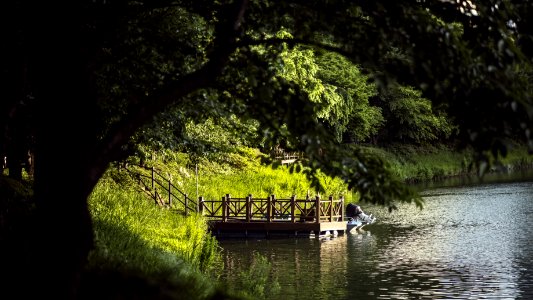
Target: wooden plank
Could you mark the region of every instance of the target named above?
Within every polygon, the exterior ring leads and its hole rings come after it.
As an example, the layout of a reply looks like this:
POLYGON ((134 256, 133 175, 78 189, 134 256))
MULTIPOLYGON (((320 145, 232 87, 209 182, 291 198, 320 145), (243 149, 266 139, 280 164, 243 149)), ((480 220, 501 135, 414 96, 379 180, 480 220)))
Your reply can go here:
POLYGON ((210 226, 213 230, 217 231, 221 230, 240 231, 252 230, 253 231, 309 231, 321 232, 326 231, 346 231, 347 227, 347 222, 329 222, 317 223, 313 222, 293 223, 289 221, 254 222, 229 222, 211 221, 210 226))

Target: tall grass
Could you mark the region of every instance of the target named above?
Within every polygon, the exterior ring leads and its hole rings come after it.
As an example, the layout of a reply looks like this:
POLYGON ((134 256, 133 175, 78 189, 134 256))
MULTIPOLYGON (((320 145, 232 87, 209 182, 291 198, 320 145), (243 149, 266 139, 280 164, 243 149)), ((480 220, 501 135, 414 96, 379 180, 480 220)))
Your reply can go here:
MULTIPOLYGON (((282 166, 277 168, 261 165, 255 165, 242 170, 237 170, 230 174, 202 173, 199 174, 199 191, 200 195, 207 199, 219 199, 226 194, 230 194, 236 197, 244 197, 249 194, 263 198, 273 194, 280 198, 289 198, 294 195, 298 198, 304 198, 308 195, 313 196, 321 191, 311 186, 311 183, 303 172, 293 172, 292 174, 287 166, 282 166)), ((335 197, 346 196, 347 192, 347 186, 339 179, 334 179, 319 172, 318 176, 323 188, 322 194, 335 197)), ((189 182, 187 189, 190 190, 195 187, 195 182, 189 182)))
POLYGON ((216 292, 217 287, 213 280, 219 275, 216 271, 220 268, 221 264, 217 241, 208 233, 206 221, 202 217, 196 216, 185 217, 157 207, 139 192, 118 185, 112 181, 104 178, 95 189, 90 198, 89 204, 94 223, 95 243, 95 249, 90 253, 88 267, 89 271, 98 272, 104 268, 108 270, 120 270, 127 274, 135 273, 144 278, 160 279, 174 286, 183 286, 187 290, 181 292, 181 296, 185 295, 191 299, 207 299, 216 292))
MULTIPOLYGON (((289 198, 294 195, 298 198, 305 198, 308 194, 312 197, 319 194, 325 197, 330 195, 336 198, 343 196, 348 202, 357 199, 356 195, 347 190, 347 185, 340 179, 330 177, 319 171, 316 175, 320 184, 319 188, 313 187, 305 172, 306 168, 302 166, 296 169, 292 166, 282 165, 275 166, 260 164, 260 153, 248 150, 245 155, 229 154, 222 159, 216 161, 204 159, 196 166, 191 164, 184 155, 178 161, 173 159, 173 155, 156 155, 157 159, 148 161, 145 166, 154 167, 159 173, 165 174, 166 178, 171 178, 172 184, 195 200, 198 195, 208 200, 219 200, 227 194, 238 198, 245 197, 250 194, 258 198, 264 198, 273 194, 278 198, 289 198)), ((117 180, 128 185, 136 184, 131 178, 116 171, 113 177, 117 180)), ((148 169, 135 168, 132 164, 131 168, 148 176, 152 175, 148 169)))
POLYGON ((523 145, 515 144, 511 144, 508 152, 506 156, 500 161, 508 170, 523 169, 531 168, 533 165, 533 155, 526 155, 528 152, 527 146, 523 145))
MULTIPOLYGON (((477 170, 474 166, 474 152, 470 149, 459 151, 454 150, 443 145, 427 145, 422 147, 410 145, 394 145, 387 148, 368 148, 368 150, 378 155, 385 160, 393 174, 404 181, 411 182, 437 180, 449 177, 471 174, 476 174, 477 170)), ((498 172, 503 170, 507 171, 516 169, 529 168, 533 165, 533 156, 528 154, 526 146, 514 143, 510 143, 506 157, 500 157, 498 162, 491 158, 491 167, 487 172, 498 172)))
POLYGON ((373 148, 370 150, 383 158, 388 164, 390 169, 398 178, 408 182, 413 181, 419 181, 436 180, 448 177, 465 174, 469 172, 468 167, 471 161, 471 152, 459 152, 453 151, 443 146, 436 147, 432 146, 418 147, 407 145, 398 145, 388 148, 373 148))

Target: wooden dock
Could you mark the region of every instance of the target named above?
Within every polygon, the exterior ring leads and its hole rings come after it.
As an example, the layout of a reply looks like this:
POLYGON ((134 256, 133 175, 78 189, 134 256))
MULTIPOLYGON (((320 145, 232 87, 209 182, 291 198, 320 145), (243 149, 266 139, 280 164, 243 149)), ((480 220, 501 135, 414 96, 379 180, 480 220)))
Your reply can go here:
POLYGON ((305 237, 305 238, 312 237, 334 236, 340 234, 344 234, 347 226, 345 222, 337 222, 315 223, 309 222, 301 223, 279 222, 225 222, 215 221, 210 223, 211 227, 211 232, 216 236, 220 238, 262 238, 305 237))
POLYGON ((202 197, 194 199, 181 191, 172 183, 170 176, 166 177, 152 167, 146 169, 152 174, 148 175, 125 168, 138 181, 142 191, 150 195, 157 205, 178 211, 185 214, 198 213, 208 219, 210 231, 217 237, 239 237, 243 238, 252 237, 268 238, 277 237, 317 237, 347 233, 347 223, 344 218, 344 198, 335 199, 331 196, 322 200, 320 196, 298 199, 294 196, 289 198, 281 199, 273 195, 263 198, 256 198, 251 195, 243 198, 234 198, 227 194, 219 200, 207 200, 202 197))
POLYGON ((236 237, 242 238, 307 237, 318 237, 331 235, 344 234, 347 229, 347 224, 344 219, 344 198, 335 200, 331 197, 322 200, 318 195, 314 198, 297 199, 293 197, 285 199, 279 199, 272 195, 266 198, 254 198, 250 195, 244 198, 233 198, 228 194, 219 201, 214 201, 199 199, 200 213, 210 220, 210 230, 216 236, 222 238, 236 237))

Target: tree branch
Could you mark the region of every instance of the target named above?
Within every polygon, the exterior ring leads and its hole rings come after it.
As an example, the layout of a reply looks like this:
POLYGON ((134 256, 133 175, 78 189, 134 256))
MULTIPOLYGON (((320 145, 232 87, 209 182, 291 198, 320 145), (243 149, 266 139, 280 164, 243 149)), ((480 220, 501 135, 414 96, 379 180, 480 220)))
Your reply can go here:
POLYGON ((117 156, 122 145, 126 144, 135 132, 157 114, 161 112, 187 95, 202 88, 208 87, 213 84, 226 65, 230 56, 238 46, 236 41, 240 33, 242 20, 248 4, 248 0, 241 0, 221 11, 219 17, 220 22, 216 27, 213 48, 208 62, 200 69, 184 76, 178 81, 170 83, 149 96, 133 96, 132 99, 142 99, 141 103, 130 111, 127 117, 115 125, 109 132, 106 137, 97 147, 95 151, 94 160, 90 167, 88 180, 92 181, 91 188, 96 183, 107 167, 109 162, 117 156))

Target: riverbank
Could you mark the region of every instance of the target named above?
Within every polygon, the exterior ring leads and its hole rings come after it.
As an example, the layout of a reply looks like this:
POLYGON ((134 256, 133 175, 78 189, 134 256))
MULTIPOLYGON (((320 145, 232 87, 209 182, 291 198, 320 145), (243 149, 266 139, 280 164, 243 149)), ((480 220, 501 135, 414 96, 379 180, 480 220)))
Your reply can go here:
MULTIPOLYGON (((229 294, 218 279, 217 271, 222 269, 218 243, 208 234, 205 220, 197 217, 184 217, 156 206, 138 190, 136 178, 128 175, 117 165, 110 168, 93 193, 89 201, 96 240, 96 247, 91 253, 86 271, 82 278, 82 291, 95 298, 111 297, 109 292, 117 296, 151 293, 156 298, 165 294, 170 299, 236 299, 236 293, 229 294)), ((220 160, 200 160, 198 165, 193 164, 188 156, 182 153, 162 152, 153 156, 154 160, 145 162, 144 172, 153 167, 173 180, 173 184, 189 195, 199 195, 212 199, 218 199, 228 193, 240 198, 249 194, 260 195, 276 194, 279 198, 316 193, 304 173, 305 167, 261 165, 262 154, 255 149, 243 148, 240 153, 227 156, 220 160)), ((384 149, 367 148, 382 157, 396 176, 409 183, 436 182, 443 179, 475 174, 468 167, 472 160, 470 152, 457 153, 443 146, 419 147, 401 145, 384 149)), ((16 226, 24 227, 24 221, 32 216, 31 185, 22 185, 2 176, 0 189, 4 198, 1 215, 2 244, 14 246, 3 249, 4 257, 17 253, 29 253, 30 249, 18 249, 26 244, 16 226), (16 246, 12 241, 21 242, 16 246)), ((509 154, 502 162, 503 169, 513 173, 533 166, 533 156, 528 156, 524 147, 517 147, 510 150, 509 154)), ((319 191, 324 195, 344 195, 349 203, 357 200, 357 194, 349 192, 341 180, 319 174, 321 184, 326 189, 319 191)), ((269 269, 265 262, 257 264, 255 271, 269 269)), ((127 163, 132 169, 140 163, 134 157, 127 163)), ((250 289, 263 288, 250 281, 250 289)), ((241 291, 240 296, 254 294, 241 291)))
MULTIPOLYGON (((137 291, 153 290, 161 286, 169 292, 187 289, 192 292, 183 293, 190 299, 211 299, 217 297, 228 299, 238 296, 245 298, 262 298, 268 295, 264 288, 277 285, 277 280, 267 280, 271 275, 269 262, 260 257, 251 263, 248 272, 240 275, 246 291, 234 288, 226 290, 221 286, 232 287, 228 279, 219 278, 216 271, 224 268, 220 263, 218 242, 210 239, 203 220, 190 217, 184 218, 158 208, 138 193, 130 189, 123 190, 103 181, 91 199, 91 209, 95 223, 95 232, 97 236, 97 251, 93 252, 88 274, 89 279, 101 277, 99 265, 119 267, 127 274, 137 274, 138 279, 145 278, 142 284, 135 287, 137 291), (122 190, 122 196, 111 196, 122 190)), ((227 156, 224 161, 202 160, 196 167, 185 154, 169 153, 159 153, 154 160, 146 163, 172 178, 174 183, 190 195, 198 194, 213 199, 218 199, 227 193, 237 196, 252 194, 256 195, 275 194, 281 197, 315 192, 301 169, 293 173, 288 166, 265 166, 260 163, 261 154, 253 149, 246 149, 238 155, 227 156), (195 171, 198 167, 198 177, 195 171)), ((397 176, 408 182, 436 182, 443 179, 463 176, 473 173, 468 168, 470 153, 456 153, 446 147, 422 148, 399 146, 394 148, 369 150, 381 153, 397 176)), ((531 158, 523 154, 521 148, 512 149, 505 162, 511 172, 531 165, 531 158)), ((321 179, 324 186, 329 186, 329 193, 344 193, 356 201, 357 195, 347 192, 346 187, 342 182, 324 175, 321 179)), ((115 180, 123 187, 127 186, 134 187, 135 182, 130 178, 125 178, 123 172, 113 168, 106 178, 115 180)), ((127 287, 132 283, 129 275, 125 281, 121 275, 117 281, 127 287)), ((111 273, 105 268, 103 278, 108 278, 111 273)))
MULTIPOLYGON (((456 177, 475 177, 479 175, 479 171, 475 166, 474 152, 470 149, 459 151, 453 149, 445 145, 428 145, 424 146, 402 145, 392 145, 386 148, 366 148, 370 151, 378 155, 387 162, 392 173, 402 180, 410 184, 417 184, 435 182, 446 180, 456 177)), ((491 162, 492 166, 486 170, 485 174, 509 173, 518 172, 533 168, 533 155, 529 155, 525 145, 511 144, 507 156, 497 162, 493 160, 491 162)))

